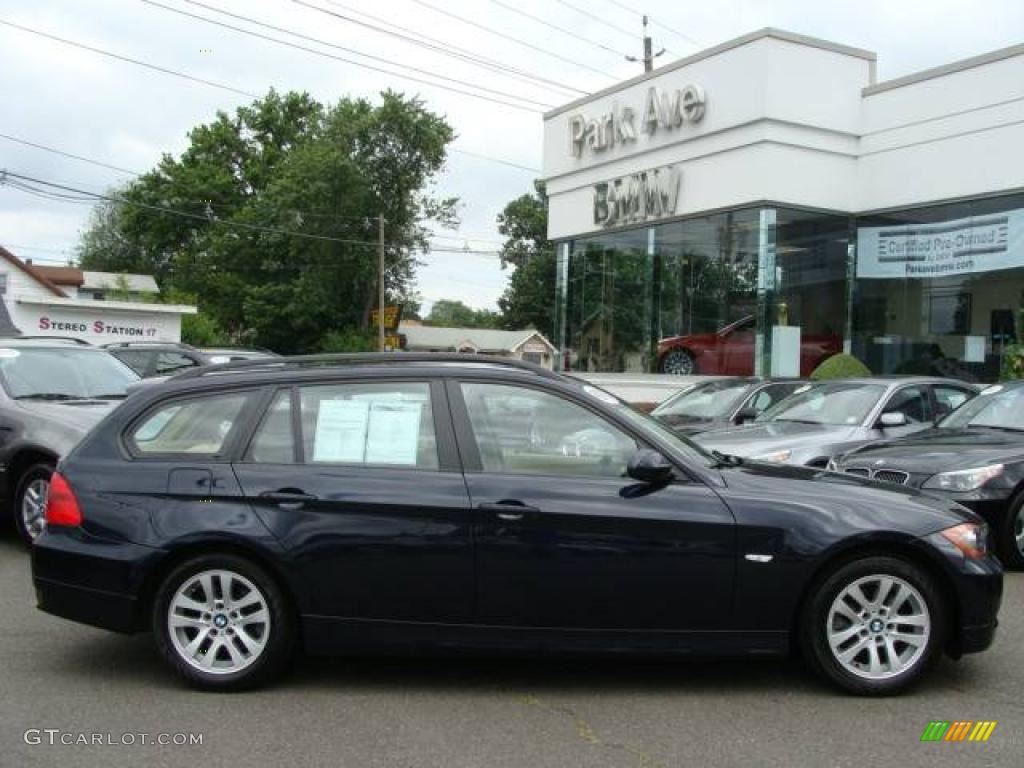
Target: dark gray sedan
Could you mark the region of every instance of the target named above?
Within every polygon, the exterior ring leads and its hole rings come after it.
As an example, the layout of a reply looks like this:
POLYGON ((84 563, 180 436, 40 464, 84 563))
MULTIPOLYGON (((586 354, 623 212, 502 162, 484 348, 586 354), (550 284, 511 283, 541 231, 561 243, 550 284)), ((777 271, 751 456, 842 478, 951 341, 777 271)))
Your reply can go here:
POLYGON ((119 401, 125 397, 128 386, 139 379, 134 372, 103 349, 62 341, 0 339, 0 499, 4 510, 11 515, 20 536, 29 543, 39 536, 44 526, 44 508, 48 494, 50 477, 57 462, 119 401))
POLYGON ((701 382, 680 392, 657 406, 651 413, 654 417, 680 434, 691 436, 704 432, 740 425, 752 420, 808 382, 798 379, 768 379, 757 377, 725 377, 701 382))
POLYGON ((832 456, 883 438, 901 437, 931 427, 934 422, 977 394, 977 388, 965 382, 939 378, 917 377, 874 377, 870 378, 846 379, 806 385, 765 412, 750 425, 707 432, 694 436, 695 440, 706 449, 726 454, 768 461, 825 468, 832 456))

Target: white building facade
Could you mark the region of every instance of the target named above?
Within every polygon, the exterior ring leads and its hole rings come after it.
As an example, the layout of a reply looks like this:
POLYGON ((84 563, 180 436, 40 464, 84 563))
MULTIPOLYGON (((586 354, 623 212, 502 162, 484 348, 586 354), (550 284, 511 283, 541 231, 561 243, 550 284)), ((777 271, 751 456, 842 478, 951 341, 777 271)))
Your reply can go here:
POLYGON ((685 352, 694 373, 805 373, 819 357, 841 349, 855 354, 877 373, 940 371, 988 380, 997 376, 1004 347, 1017 341, 1016 318, 1024 300, 1024 44, 891 81, 877 83, 875 53, 768 28, 709 49, 550 112, 545 116, 544 171, 550 203, 549 236, 557 242, 559 307, 555 341, 564 365, 591 370, 637 370, 662 367, 669 352, 685 352))

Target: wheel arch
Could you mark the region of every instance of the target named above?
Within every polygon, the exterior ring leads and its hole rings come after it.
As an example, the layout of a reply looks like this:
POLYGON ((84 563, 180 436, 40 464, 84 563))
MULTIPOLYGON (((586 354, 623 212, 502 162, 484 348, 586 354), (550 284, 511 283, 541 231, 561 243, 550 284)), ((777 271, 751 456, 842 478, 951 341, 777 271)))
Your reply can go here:
POLYGON ((12 502, 19 483, 24 472, 30 467, 39 463, 46 463, 56 466, 60 458, 54 451, 32 444, 21 445, 16 449, 7 465, 5 473, 7 480, 4 490, 8 503, 12 502))
POLYGON ((959 657, 958 639, 961 608, 957 591, 952 579, 939 562, 911 540, 903 538, 886 538, 853 541, 839 549, 831 551, 817 564, 802 590, 790 622, 790 635, 793 648, 800 652, 800 627, 807 605, 815 591, 831 574, 848 563, 869 557, 892 557, 902 559, 922 569, 934 582, 939 593, 945 602, 946 620, 946 653, 959 657))
POLYGON ((149 621, 159 587, 173 570, 188 560, 205 555, 233 555, 250 561, 264 570, 273 580, 284 596, 295 621, 296 632, 301 634, 301 615, 294 585, 285 575, 273 556, 257 547, 235 539, 220 539, 182 543, 176 546, 160 559, 143 580, 135 610, 134 623, 136 630, 143 631, 149 628, 149 621))

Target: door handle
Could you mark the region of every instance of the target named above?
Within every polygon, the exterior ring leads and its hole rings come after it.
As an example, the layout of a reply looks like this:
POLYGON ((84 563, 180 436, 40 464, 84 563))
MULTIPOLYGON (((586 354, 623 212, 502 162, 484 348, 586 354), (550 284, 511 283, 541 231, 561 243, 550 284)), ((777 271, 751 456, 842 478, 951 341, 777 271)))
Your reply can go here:
POLYGON ((538 513, 540 511, 537 507, 529 506, 517 501, 509 501, 491 503, 480 503, 477 508, 481 511, 495 513, 500 520, 511 522, 520 521, 528 514, 538 513))
POLYGON ((306 493, 297 489, 282 489, 275 491, 267 491, 259 494, 260 499, 266 501, 279 504, 283 506, 299 506, 307 502, 316 501, 318 497, 314 495, 306 493))

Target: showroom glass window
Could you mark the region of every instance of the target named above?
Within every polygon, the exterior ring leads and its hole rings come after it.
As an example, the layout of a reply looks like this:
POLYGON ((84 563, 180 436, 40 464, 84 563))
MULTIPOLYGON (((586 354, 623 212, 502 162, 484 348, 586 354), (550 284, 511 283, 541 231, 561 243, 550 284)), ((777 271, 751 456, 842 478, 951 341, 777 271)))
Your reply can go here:
POLYGON ((857 259, 853 314, 853 351, 875 373, 931 374, 989 381, 998 379, 1006 347, 1019 342, 1016 317, 1024 301, 1024 195, 1012 195, 861 217, 857 221, 857 259))

